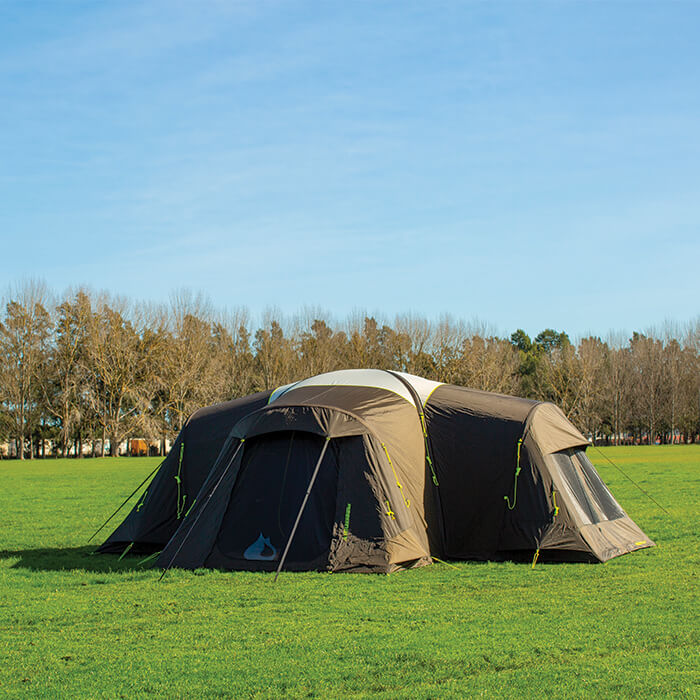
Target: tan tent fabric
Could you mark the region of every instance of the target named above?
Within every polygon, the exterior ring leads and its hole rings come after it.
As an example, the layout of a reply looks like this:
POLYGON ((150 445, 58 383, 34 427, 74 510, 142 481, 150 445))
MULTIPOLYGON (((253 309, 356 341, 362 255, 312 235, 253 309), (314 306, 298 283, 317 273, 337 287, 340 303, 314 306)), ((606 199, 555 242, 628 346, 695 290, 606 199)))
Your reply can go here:
POLYGON ((580 526, 581 537, 596 555, 600 561, 605 562, 614 557, 640 549, 654 546, 654 542, 628 517, 615 520, 580 526))
POLYGON ((533 409, 528 421, 529 425, 529 430, 543 455, 573 447, 589 445, 589 441, 570 423, 560 408, 550 403, 540 403, 533 409))
POLYGON ((405 530, 389 540, 386 546, 390 564, 406 562, 413 560, 422 560, 426 563, 430 563, 430 557, 423 544, 417 540, 412 530, 405 530))

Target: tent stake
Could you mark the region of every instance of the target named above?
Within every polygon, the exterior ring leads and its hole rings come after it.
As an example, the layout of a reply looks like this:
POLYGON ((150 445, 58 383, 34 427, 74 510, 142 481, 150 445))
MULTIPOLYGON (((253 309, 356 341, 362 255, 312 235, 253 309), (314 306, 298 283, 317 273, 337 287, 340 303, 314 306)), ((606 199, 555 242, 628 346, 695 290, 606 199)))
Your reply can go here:
POLYGON ((273 582, 276 582, 285 561, 293 538, 309 497, 312 488, 330 440, 327 436, 311 478, 304 498, 298 513, 294 524, 278 566, 276 572, 273 582))

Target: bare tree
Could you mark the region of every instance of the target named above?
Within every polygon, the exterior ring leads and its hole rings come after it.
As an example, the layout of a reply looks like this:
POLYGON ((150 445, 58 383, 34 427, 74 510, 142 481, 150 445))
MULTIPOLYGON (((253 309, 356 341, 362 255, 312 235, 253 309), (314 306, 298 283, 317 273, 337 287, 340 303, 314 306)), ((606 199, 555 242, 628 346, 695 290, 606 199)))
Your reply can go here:
POLYGON ((681 361, 681 374, 678 419, 678 425, 684 435, 684 440, 689 440, 693 434, 700 433, 700 317, 689 324, 684 334, 681 361))
POLYGON ((45 410, 58 422, 59 432, 59 444, 65 457, 68 453, 71 439, 76 429, 80 429, 85 413, 85 404, 83 388, 86 384, 86 356, 89 331, 92 311, 90 298, 85 290, 79 290, 71 297, 65 299, 57 306, 57 318, 54 330, 54 341, 51 353, 48 358, 47 381, 42 385, 45 410))
POLYGON ((172 296, 166 322, 160 330, 160 370, 157 374, 164 410, 172 415, 173 431, 181 430, 187 418, 193 411, 217 398, 218 379, 216 369, 215 343, 212 335, 213 315, 210 303, 201 296, 195 296, 184 290, 172 296))
POLYGON ((441 317, 436 325, 433 340, 432 354, 435 365, 437 380, 448 383, 459 383, 459 360, 464 343, 468 336, 463 323, 454 321, 450 316, 445 315, 441 317))
POLYGON ((579 427, 595 438, 602 429, 605 411, 603 374, 608 350, 607 345, 597 337, 590 337, 580 340, 577 347, 579 384, 578 391, 578 405, 574 416, 579 427))
POLYGON ((461 356, 457 362, 459 369, 458 374, 455 378, 460 383, 473 388, 500 393, 513 393, 517 386, 517 373, 519 365, 519 359, 517 351, 508 341, 494 337, 485 337, 475 334, 463 341, 461 356))
POLYGON ((290 339, 285 335, 279 319, 269 316, 268 317, 266 326, 258 329, 255 334, 254 346, 255 350, 256 388, 260 390, 270 390, 300 378, 295 376, 294 367, 296 357, 290 339))
POLYGON ((640 432, 646 431, 648 442, 653 443, 663 415, 663 405, 667 395, 666 376, 663 364, 663 345, 660 340, 635 332, 630 342, 630 350, 633 410, 635 415, 635 421, 640 432))
POLYGON ((214 351, 218 358, 217 362, 218 382, 222 391, 222 399, 227 400, 247 395, 255 391, 255 374, 254 359, 251 347, 251 338, 249 329, 250 321, 248 310, 242 306, 231 311, 227 311, 220 315, 214 324, 213 330, 214 344, 214 351))
POLYGON ((47 309, 48 293, 43 283, 31 281, 23 284, 11 294, 14 298, 7 301, 3 320, 0 324, 0 399, 5 407, 5 416, 10 434, 14 436, 18 458, 24 459, 26 439, 30 441, 29 457, 33 457, 32 432, 41 418, 40 411, 46 357, 51 335, 51 318, 47 309))
POLYGON ((399 333, 406 338, 410 348, 408 362, 406 368, 406 372, 435 380, 437 374, 435 362, 430 352, 434 337, 434 330, 431 323, 427 319, 411 315, 396 316, 394 325, 399 333))
POLYGON ((620 346, 611 338, 608 342, 600 380, 602 384, 603 410, 607 417, 610 427, 614 444, 619 444, 624 430, 629 424, 631 415, 631 399, 632 385, 631 378, 632 374, 629 348, 620 346))
POLYGON ((96 421, 102 430, 102 446, 106 437, 110 438, 110 456, 117 456, 120 443, 131 435, 139 426, 139 417, 147 411, 150 402, 143 385, 148 354, 140 334, 127 317, 127 304, 118 300, 111 302, 103 297, 95 306, 89 328, 89 340, 84 362, 87 380, 84 388, 87 400, 96 421))
POLYGON ((567 338, 565 342, 550 346, 543 351, 541 363, 539 367, 539 378, 538 382, 539 398, 551 401, 559 405, 567 417, 575 419, 575 415, 580 412, 581 405, 582 371, 581 363, 574 347, 567 338))
POLYGON ((309 330, 301 333, 299 347, 300 373, 306 376, 318 374, 346 367, 348 351, 347 346, 347 339, 344 332, 340 331, 336 332, 322 319, 314 319, 309 330))

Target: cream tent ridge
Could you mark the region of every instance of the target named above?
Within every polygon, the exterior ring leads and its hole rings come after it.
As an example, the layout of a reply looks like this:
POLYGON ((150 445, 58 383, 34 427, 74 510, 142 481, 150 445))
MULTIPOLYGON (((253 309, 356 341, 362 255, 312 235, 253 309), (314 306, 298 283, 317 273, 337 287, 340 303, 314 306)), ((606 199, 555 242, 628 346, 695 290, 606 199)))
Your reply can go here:
POLYGON ((296 383, 197 411, 188 421, 153 480, 132 511, 98 551, 109 552, 159 553, 157 565, 164 567, 265 570, 269 569, 387 572, 431 563, 432 559, 530 560, 601 561, 654 544, 619 506, 586 455, 587 440, 555 405, 443 384, 399 372, 365 369, 325 373, 296 383))

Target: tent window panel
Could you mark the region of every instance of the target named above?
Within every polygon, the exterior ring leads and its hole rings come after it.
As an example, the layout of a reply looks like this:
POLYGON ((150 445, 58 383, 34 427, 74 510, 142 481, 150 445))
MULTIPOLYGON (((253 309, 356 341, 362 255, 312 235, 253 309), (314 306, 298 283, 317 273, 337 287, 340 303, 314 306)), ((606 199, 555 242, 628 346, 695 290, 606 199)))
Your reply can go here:
POLYGON ((569 449, 551 455, 558 469, 561 479, 560 487, 567 492, 569 500, 578 511, 582 523, 589 524, 623 517, 624 513, 600 478, 595 469, 583 450, 579 449, 569 449))
POLYGON ((550 455, 557 467, 557 470, 561 478, 560 488, 566 492, 569 500, 578 511, 582 524, 589 524, 597 521, 595 513, 591 502, 585 490, 577 469, 572 460, 570 450, 562 452, 554 453, 550 455))
POLYGON ((578 449, 574 451, 574 456, 578 463, 584 479, 587 489, 591 493, 599 511, 604 517, 600 519, 614 520, 625 516, 624 512, 598 474, 584 450, 578 449))

